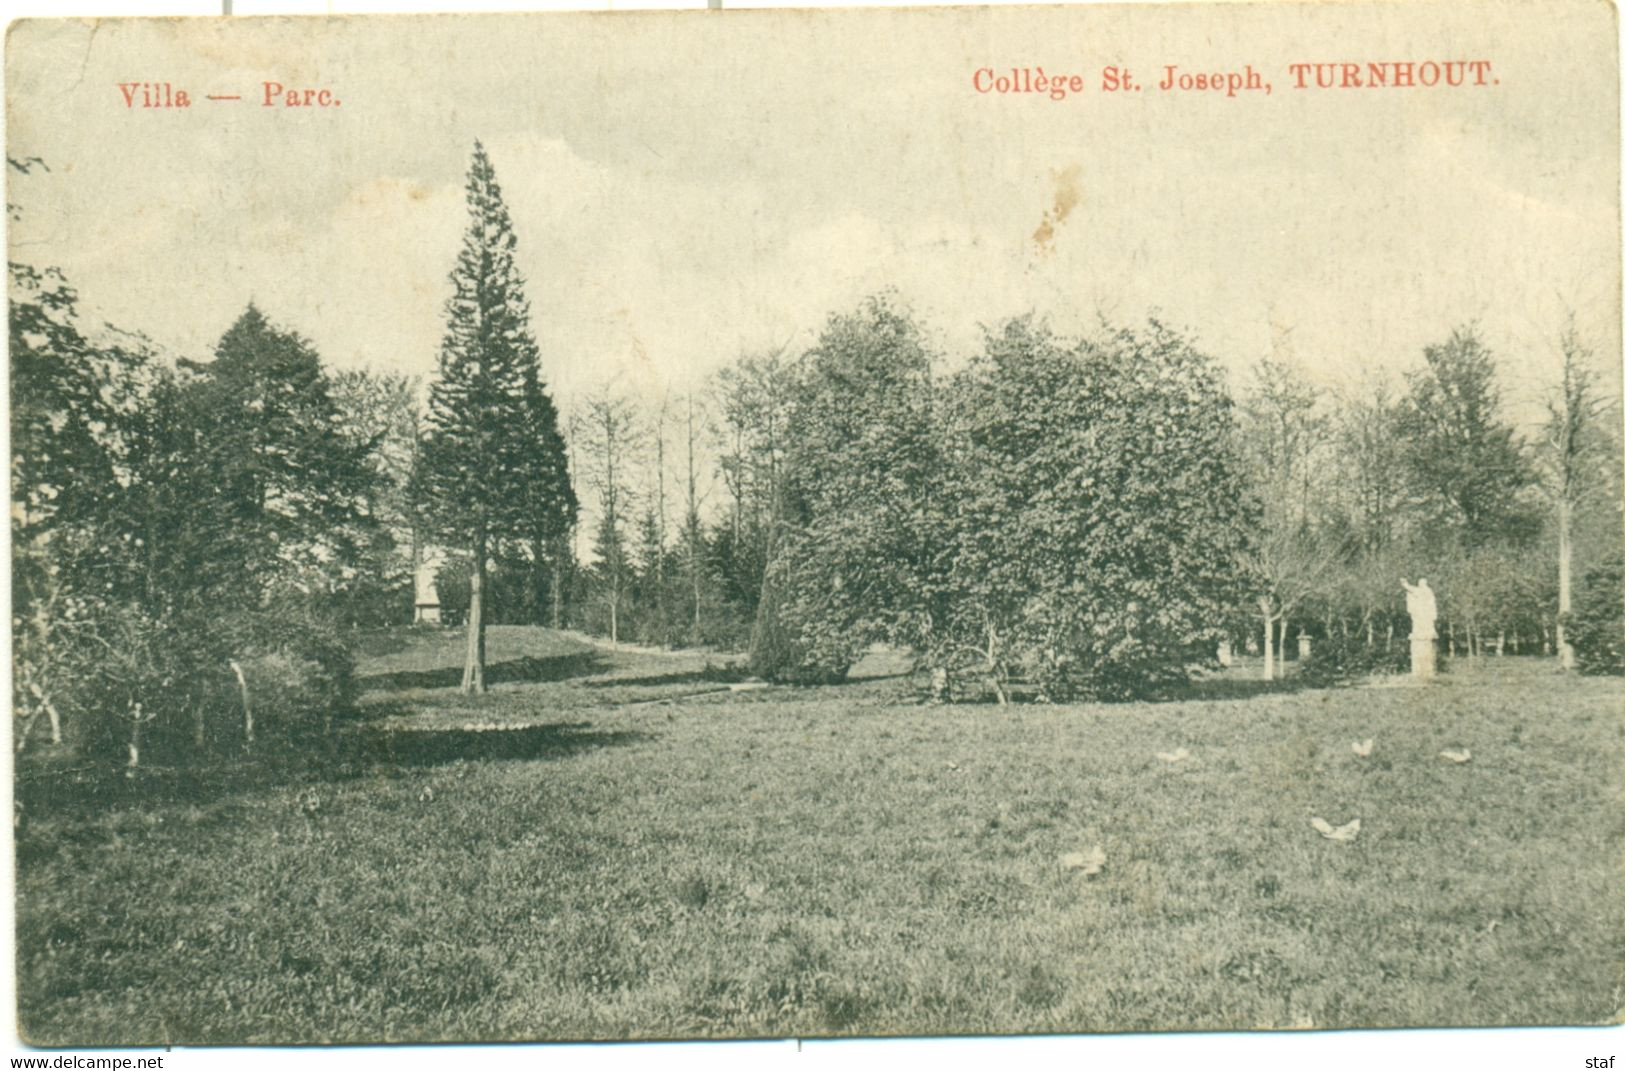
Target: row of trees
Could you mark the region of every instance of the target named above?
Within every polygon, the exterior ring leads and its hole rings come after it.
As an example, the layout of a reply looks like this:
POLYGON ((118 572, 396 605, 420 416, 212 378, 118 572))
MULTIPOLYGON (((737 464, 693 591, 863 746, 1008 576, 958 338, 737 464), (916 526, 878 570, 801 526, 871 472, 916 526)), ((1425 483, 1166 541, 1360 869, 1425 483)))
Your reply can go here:
POLYGON ((488 157, 477 143, 466 186, 470 220, 454 269, 438 368, 420 410, 421 385, 400 375, 326 371, 310 344, 249 306, 205 362, 163 362, 141 338, 80 324, 73 291, 57 272, 10 264, 18 742, 40 722, 59 740, 68 710, 102 743, 204 751, 253 742, 258 723, 310 728, 301 712, 342 709, 350 683, 345 631, 409 619, 412 579, 429 547, 450 551, 441 601, 469 621, 464 689, 483 691, 484 624, 491 619, 576 626, 620 640, 748 648, 755 671, 782 680, 838 679, 873 641, 911 646, 947 680, 973 674, 1002 698, 1019 685, 1049 697, 1134 695, 1181 676, 1224 642, 1260 641, 1269 674, 1289 633, 1374 653, 1405 637, 1398 576, 1432 576, 1452 647, 1569 651, 1568 621, 1577 575, 1594 568, 1604 588, 1620 544, 1618 400, 1600 389, 1590 356, 1572 327, 1560 337, 1560 373, 1538 427, 1514 429, 1497 390, 1494 358, 1470 327, 1429 348, 1401 388, 1379 382, 1352 396, 1316 389, 1283 342, 1234 399, 1219 368, 1184 336, 1155 321, 1064 340, 1029 316, 989 329, 981 353, 951 373, 907 310, 885 295, 831 318, 811 349, 748 354, 720 372, 708 390, 649 408, 606 390, 581 402, 565 427, 546 389, 510 220, 488 157), (587 531, 578 530, 578 487, 596 508, 587 531))
POLYGON ((1324 639, 1360 638, 1366 647, 1388 647, 1406 624, 1396 578, 1403 574, 1431 576, 1441 599, 1441 627, 1450 653, 1545 650, 1572 667, 1575 653, 1564 632, 1573 606, 1577 560, 1602 568, 1620 547, 1619 401, 1600 388, 1591 354, 1570 324, 1557 341, 1558 375, 1545 397, 1543 418, 1523 435, 1510 423, 1497 383, 1495 359, 1474 330, 1464 327, 1424 351, 1422 365, 1407 375, 1401 392, 1378 380, 1350 397, 1314 389, 1288 358, 1261 361, 1245 398, 1243 449, 1262 512, 1253 565, 1263 583, 1257 613, 1267 663, 1291 623, 1324 639))
MULTIPOLYGON (((672 644, 728 636, 705 620, 755 624, 757 668, 774 672, 775 620, 785 599, 857 600, 828 616, 821 634, 804 636, 812 665, 837 672, 848 647, 883 637, 922 648, 945 643, 965 662, 973 647, 1005 673, 997 614, 985 607, 982 637, 948 639, 925 560, 966 553, 958 575, 1040 622, 1043 600, 1017 580, 1046 559, 1042 548, 1023 542, 1021 503, 1051 502, 1052 515, 1027 519, 1030 530, 1054 535, 1057 561, 1128 538, 1088 524, 1089 498, 1065 482, 1110 451, 1120 466, 1097 490, 1126 503, 1152 529, 1164 503, 1174 506, 1170 530, 1204 529, 1214 570, 1231 569, 1230 603, 1207 614, 1213 635, 1261 651, 1267 676, 1284 674, 1288 639, 1302 635, 1365 666, 1401 663, 1408 628, 1399 579, 1427 575, 1441 594, 1441 630, 1448 653, 1547 652, 1574 664, 1567 629, 1577 587, 1603 593, 1620 544, 1619 400, 1601 388, 1594 359, 1571 324, 1556 339, 1556 374, 1535 422, 1517 429, 1498 388, 1496 359, 1470 326, 1425 349, 1418 367, 1397 384, 1375 378, 1354 392, 1319 389, 1291 354, 1289 338, 1253 368, 1233 410, 1210 368, 1201 389, 1216 409, 1184 411, 1182 433, 1198 434, 1191 476, 1112 437, 1105 413, 1068 402, 1068 375, 1092 401, 1114 397, 1102 367, 1156 366, 1161 353, 1190 345, 1158 324, 1139 334, 1105 327, 1089 342, 1061 343, 1028 318, 991 332, 981 355, 960 375, 942 377, 905 312, 883 301, 832 320, 818 343, 798 359, 749 355, 721 372, 709 397, 715 467, 728 499, 705 526, 693 506, 694 401, 686 400, 678 447, 689 476, 688 522, 676 533, 666 525, 664 409, 640 419, 629 401, 604 397, 588 406, 593 431, 577 446, 601 503, 612 488, 615 507, 599 511, 594 567, 582 574, 580 624, 606 634, 672 644), (1223 521, 1172 491, 1188 478, 1228 492, 1243 508, 1223 521), (1023 417, 984 427, 1005 396, 1029 390, 1023 417), (1126 475, 1145 470, 1155 483, 1137 500, 1126 475), (879 534, 912 539, 910 554, 885 550, 879 534), (1043 441, 1048 469, 1020 452, 1043 441), (806 535, 817 516, 831 516, 836 529, 806 535), (821 565, 823 553, 848 554, 846 567, 821 565), (986 525, 981 544, 955 527, 986 525)), ((1156 402, 1136 395, 1121 411, 1134 427, 1156 421, 1156 402)), ((1055 573, 1037 586, 1058 592, 1083 580, 1055 573)), ((1195 375, 1183 366, 1162 373, 1175 382, 1195 375)))

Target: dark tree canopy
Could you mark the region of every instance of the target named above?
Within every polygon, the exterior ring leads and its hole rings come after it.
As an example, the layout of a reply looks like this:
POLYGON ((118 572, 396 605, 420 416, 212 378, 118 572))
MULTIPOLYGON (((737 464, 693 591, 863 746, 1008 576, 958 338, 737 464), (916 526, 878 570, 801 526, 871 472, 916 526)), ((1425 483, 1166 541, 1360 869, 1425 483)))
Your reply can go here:
POLYGON ((1568 624, 1580 671, 1589 674, 1625 674, 1625 557, 1617 549, 1588 570, 1573 612, 1568 624))
POLYGON ((983 356, 945 384, 933 382, 931 355, 913 321, 887 300, 876 298, 852 314, 834 317, 797 369, 787 425, 783 507, 753 638, 754 667, 785 679, 836 678, 875 640, 907 644, 951 666, 973 651, 995 683, 1023 676, 1049 697, 1136 695, 1179 676, 1206 657, 1242 592, 1248 517, 1240 468, 1230 460, 1235 418, 1212 361, 1155 321, 1142 330, 1109 330, 1088 342, 1064 343, 1026 317, 990 333, 983 356))
POLYGON ((42 712, 51 720, 51 739, 136 765, 142 754, 199 757, 252 742, 240 704, 241 688, 277 680, 257 704, 261 735, 290 733, 303 723, 328 719, 347 701, 349 655, 321 621, 322 601, 342 589, 354 537, 367 527, 355 506, 368 489, 367 446, 345 436, 317 356, 299 336, 276 329, 252 306, 222 339, 212 362, 157 363, 140 339, 105 327, 94 342, 79 328, 73 294, 57 273, 14 265, 10 307, 13 402, 14 581, 19 741, 42 712))
POLYGON ((1468 548, 1494 542, 1527 544, 1538 528, 1538 516, 1525 497, 1534 477, 1511 424, 1505 420, 1496 383, 1494 356, 1472 327, 1460 327, 1443 343, 1424 348, 1425 367, 1408 376, 1409 393, 1398 414, 1397 431, 1402 441, 1409 477, 1423 499, 1421 505, 1439 535, 1452 537, 1468 548))
POLYGON ((96 343, 84 335, 76 311, 77 296, 59 271, 11 263, 9 314, 11 469, 14 602, 18 608, 41 593, 47 567, 51 585, 102 591, 117 574, 117 564, 129 554, 133 538, 123 477, 128 464, 131 426, 148 360, 139 347, 96 343))
POLYGON ((208 482, 201 494, 211 499, 213 520, 221 530, 212 543, 224 554, 223 567, 241 569, 249 577, 267 577, 292 565, 309 570, 342 569, 354 563, 359 543, 372 526, 361 510, 375 481, 368 459, 375 443, 358 441, 348 432, 331 392, 331 382, 312 346, 297 334, 275 327, 252 303, 218 342, 212 363, 184 363, 187 412, 170 415, 170 423, 193 429, 193 462, 202 462, 196 476, 208 482))

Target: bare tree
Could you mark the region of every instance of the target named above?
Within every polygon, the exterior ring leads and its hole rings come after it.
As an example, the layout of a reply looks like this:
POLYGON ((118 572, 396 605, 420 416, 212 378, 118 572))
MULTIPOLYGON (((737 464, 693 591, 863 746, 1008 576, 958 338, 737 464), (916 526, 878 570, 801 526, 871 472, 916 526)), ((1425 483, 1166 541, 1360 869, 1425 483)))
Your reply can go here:
POLYGON ((1579 336, 1571 316, 1559 340, 1561 366, 1559 383, 1549 391, 1545 403, 1547 414, 1537 456, 1542 488, 1551 502, 1555 517, 1558 565, 1557 616, 1555 634, 1557 655, 1564 670, 1574 667, 1574 651, 1566 636, 1565 619, 1572 609, 1573 532, 1576 511, 1603 485, 1604 458, 1611 453, 1604 421, 1606 402, 1598 390, 1593 369, 1593 354, 1579 336))
POLYGON ((1344 547, 1342 543, 1323 534, 1296 531, 1267 522, 1249 564, 1262 589, 1257 599, 1263 625, 1264 661, 1262 677, 1267 680, 1285 676, 1284 642, 1291 615, 1302 607, 1306 600, 1330 587, 1342 558, 1344 547))
POLYGON ((786 447, 786 427, 789 419, 791 364, 786 358, 787 345, 776 352, 744 356, 719 374, 717 392, 725 436, 731 448, 723 460, 723 470, 736 501, 736 528, 740 523, 740 514, 748 514, 756 527, 774 513, 786 447))
POLYGON ((670 393, 663 393, 656 404, 651 406, 652 416, 649 422, 653 447, 654 491, 652 507, 654 536, 650 565, 652 575, 655 610, 659 623, 662 642, 668 642, 667 633, 669 622, 668 591, 666 568, 667 563, 666 428, 670 405, 670 393))
POLYGON ((629 565, 624 525, 630 505, 629 462, 641 446, 642 432, 632 400, 607 385, 585 403, 579 421, 579 446, 586 456, 585 473, 598 498, 599 512, 594 548, 607 611, 611 643, 618 643, 621 610, 627 588, 629 565))
MULTIPOLYGON (((1399 402, 1390 383, 1380 379, 1368 383, 1360 393, 1339 397, 1335 417, 1334 438, 1337 466, 1336 477, 1328 484, 1329 498, 1337 502, 1363 552, 1374 555, 1392 544, 1398 535, 1405 502, 1403 463, 1396 425, 1399 402)), ((1392 588, 1391 579, 1384 583, 1392 588)))
POLYGON ((1316 454, 1325 443, 1329 424, 1319 405, 1320 395, 1285 358, 1265 357, 1254 367, 1253 384, 1245 409, 1244 445, 1261 505, 1252 571, 1261 585, 1258 602, 1264 625, 1264 678, 1284 676, 1284 649, 1278 664, 1274 655, 1285 640, 1291 614, 1328 585, 1340 556, 1333 541, 1317 533, 1316 454))
POLYGON ((702 624, 703 589, 705 537, 702 525, 701 510, 705 494, 701 489, 697 451, 704 417, 703 412, 697 414, 695 393, 691 390, 685 397, 684 452, 685 476, 684 522, 683 541, 692 605, 692 626, 695 636, 699 634, 702 624))

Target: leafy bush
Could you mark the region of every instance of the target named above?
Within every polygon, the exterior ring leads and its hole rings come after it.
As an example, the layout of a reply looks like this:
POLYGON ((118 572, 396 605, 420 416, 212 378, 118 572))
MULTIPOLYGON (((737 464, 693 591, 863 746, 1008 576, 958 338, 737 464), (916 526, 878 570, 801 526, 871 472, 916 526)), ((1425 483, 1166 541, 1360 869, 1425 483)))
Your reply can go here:
POLYGON ((691 624, 680 635, 674 646, 702 646, 721 651, 743 651, 748 649, 752 623, 750 617, 744 614, 726 615, 719 613, 703 614, 698 629, 691 624))
POLYGON ((1362 635, 1334 635, 1315 640, 1309 656, 1300 666, 1299 677, 1307 683, 1322 685, 1340 684, 1368 676, 1402 674, 1409 671, 1409 643, 1402 640, 1386 645, 1380 642, 1368 644, 1362 635))
POLYGON ((243 673, 233 705, 235 717, 243 716, 241 689, 246 687, 257 740, 269 739, 287 743, 306 743, 330 731, 333 719, 351 711, 355 695, 354 659, 345 641, 329 623, 294 603, 250 616, 240 628, 237 663, 243 673))
MULTIPOLYGON (((547 605, 539 606, 532 573, 527 565, 498 560, 487 570, 482 593, 482 615, 486 624, 533 624, 545 621, 547 605)), ((437 571, 435 585, 443 625, 466 624, 471 598, 470 580, 473 560, 467 555, 455 555, 437 571)), ((411 620, 411 595, 408 591, 405 615, 401 620, 411 620)))
MULTIPOLYGON (((413 621, 415 594, 411 577, 403 574, 378 576, 363 574, 352 579, 330 599, 332 613, 335 620, 352 629, 378 629, 402 625, 413 621)), ((465 586, 464 599, 466 604, 467 594, 465 586)))
POLYGON ((1577 667, 1585 674, 1625 674, 1625 559, 1617 556, 1587 571, 1576 600, 1576 607, 1566 623, 1567 638, 1574 647, 1577 667))
POLYGON ((18 708, 30 736, 37 739, 39 711, 47 700, 61 717, 66 747, 95 761, 134 765, 189 763, 240 752, 249 739, 242 694, 246 685, 256 741, 302 744, 330 728, 333 717, 350 709, 354 696, 353 660, 339 633, 304 605, 289 600, 266 609, 225 614, 178 613, 157 617, 130 603, 104 607, 97 616, 51 632, 49 659, 37 657, 37 643, 20 647, 18 708))
POLYGON ((927 595, 924 574, 932 559, 931 524, 925 506, 938 462, 931 409, 931 355, 925 338, 907 310, 885 295, 871 298, 851 314, 831 316, 817 343, 796 367, 785 437, 782 539, 775 543, 768 578, 775 591, 764 594, 751 647, 752 670, 771 680, 817 682, 842 679, 861 651, 874 641, 911 642, 927 595))
POLYGON ((63 716, 64 744, 95 760, 125 762, 176 761, 209 744, 211 712, 223 708, 230 698, 229 645, 222 631, 199 620, 182 617, 152 618, 134 606, 119 605, 74 629, 60 631, 53 638, 49 668, 41 667, 35 682, 63 716))
POLYGON ((1195 656, 1180 652, 1177 645, 1158 642, 1136 634, 1131 624, 1103 622, 1087 636, 1074 636, 1060 651, 1042 650, 1026 652, 1025 676, 1038 686, 1038 694, 1043 700, 1059 701, 1080 700, 1116 702, 1150 697, 1187 678, 1186 666, 1198 660, 1195 656))
POLYGON ((750 641, 748 668, 751 673, 777 683, 800 684, 834 683, 842 680, 858 656, 857 643, 851 631, 833 615, 810 606, 805 596, 797 598, 791 560, 787 556, 774 565, 775 573, 787 579, 772 587, 759 606, 750 641), (779 597, 780 588, 791 588, 791 597, 783 605, 779 597))
POLYGON ((988 334, 985 352, 940 392, 942 476, 929 504, 944 539, 928 578, 934 642, 950 647, 994 645, 1007 665, 1038 686, 1043 698, 1122 700, 1154 693, 1183 678, 1197 648, 1211 648, 1242 591, 1238 567, 1249 531, 1239 470, 1229 459, 1235 419, 1214 362, 1155 320, 1140 330, 1106 330, 1094 339, 1069 343, 1027 317, 988 334))
POLYGON ((1090 340, 1066 342, 1026 317, 988 334, 985 353, 950 381, 934 380, 923 336, 906 314, 879 298, 849 316, 835 317, 797 369, 788 419, 784 540, 776 549, 751 651, 753 672, 780 681, 840 679, 867 644, 879 640, 916 647, 935 665, 966 649, 992 651, 990 672, 998 679, 1024 678, 1046 699, 1126 699, 1153 693, 1184 677, 1193 650, 1217 640, 1226 614, 1242 594, 1239 567, 1249 528, 1239 469, 1228 458, 1236 423, 1216 363, 1155 320, 1140 330, 1106 329, 1090 340))

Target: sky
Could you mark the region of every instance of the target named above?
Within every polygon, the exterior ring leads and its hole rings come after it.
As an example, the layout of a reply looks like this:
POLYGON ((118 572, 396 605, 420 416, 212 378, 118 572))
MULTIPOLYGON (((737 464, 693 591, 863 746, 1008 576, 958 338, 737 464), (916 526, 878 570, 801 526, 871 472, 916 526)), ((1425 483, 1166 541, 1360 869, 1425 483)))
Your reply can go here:
POLYGON ((1601 3, 1557 3, 1537 22, 1511 4, 867 11, 596 14, 542 16, 23 24, 8 37, 8 151, 51 168, 11 179, 11 259, 65 269, 88 317, 147 334, 171 353, 203 358, 248 301, 311 340, 329 363, 432 375, 443 326, 447 280, 467 218, 462 187, 474 139, 487 145, 512 213, 547 379, 566 408, 605 383, 654 395, 687 390, 740 353, 807 345, 828 316, 885 287, 897 290, 951 364, 975 352, 983 325, 1034 310, 1065 332, 1158 312, 1239 373, 1267 354, 1294 360, 1320 385, 1342 389, 1416 365, 1423 346, 1474 320, 1502 359, 1509 398, 1536 398, 1553 371, 1553 344, 1568 309, 1603 358, 1619 353, 1618 104, 1612 21, 1601 3), (1455 89, 1291 91, 1287 64, 1297 61, 1489 57, 1499 85, 1455 89), (1100 69, 1119 64, 1152 84, 1170 63, 1184 71, 1257 69, 1272 87, 1264 93, 1101 92, 1100 69), (1086 89, 1068 99, 976 93, 971 76, 982 66, 1081 73, 1086 89), (171 109, 127 107, 119 84, 137 81, 245 98, 171 109), (263 107, 263 82, 331 89, 339 107, 263 107))

